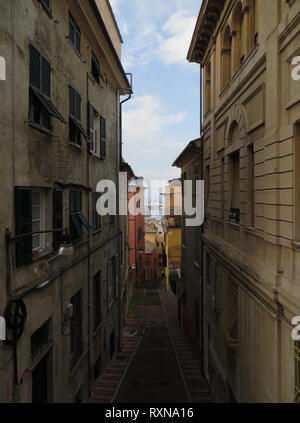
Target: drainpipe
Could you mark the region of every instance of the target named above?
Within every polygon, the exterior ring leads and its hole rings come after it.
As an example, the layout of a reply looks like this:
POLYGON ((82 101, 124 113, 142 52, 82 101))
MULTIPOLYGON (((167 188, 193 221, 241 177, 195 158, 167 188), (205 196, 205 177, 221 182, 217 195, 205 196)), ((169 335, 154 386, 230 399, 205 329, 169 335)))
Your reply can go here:
MULTIPOLYGON (((92 384, 91 382, 92 378, 91 369, 91 315, 91 296, 90 283, 91 285, 90 276, 90 234, 88 231, 88 246, 87 265, 87 269, 88 291, 88 348, 89 352, 88 356, 89 382, 88 380, 89 386, 89 397, 91 394, 91 388, 92 384)), ((87 187, 89 187, 90 181, 90 174, 89 176, 90 170, 89 166, 90 160, 90 145, 91 144, 87 143, 87 187)), ((90 212, 90 195, 88 189, 87 193, 88 197, 87 198, 87 215, 89 220, 90 212)), ((87 105, 89 101, 89 75, 87 72, 87 105)), ((89 128, 90 124, 91 123, 87 122, 89 128)))
MULTIPOLYGON (((204 375, 204 297, 204 270, 203 266, 204 262, 203 243, 202 236, 204 232, 204 228, 202 223, 200 231, 201 241, 200 243, 201 247, 200 268, 201 266, 201 364, 202 372, 204 375)), ((203 72, 201 62, 200 65, 200 140, 201 138, 200 145, 201 150, 200 154, 201 160, 200 173, 200 177, 202 181, 204 176, 203 167, 203 144, 202 140, 203 134, 203 125, 202 121, 203 107, 203 72)))
MULTIPOLYGON (((122 348, 121 340, 122 338, 122 309, 121 286, 121 261, 120 259, 122 252, 121 253, 122 246, 120 242, 121 236, 121 228, 120 215, 118 215, 118 235, 119 233, 118 240, 118 265, 119 273, 118 275, 119 291, 119 338, 118 336, 119 343, 118 348, 120 352, 122 348)), ((131 90, 127 98, 119 103, 120 92, 118 89, 117 97, 118 95, 117 102, 117 113, 119 113, 119 153, 118 157, 119 157, 117 169, 120 170, 120 165, 122 161, 122 105, 126 102, 131 99, 132 95, 132 73, 128 73, 125 75, 130 75, 130 84, 131 90)), ((119 193, 119 177, 117 175, 117 193, 119 193)), ((119 213, 119 194, 117 196, 117 209, 119 213)))
POLYGON ((125 102, 129 101, 132 97, 132 89, 133 77, 132 73, 127 73, 125 74, 130 76, 130 83, 131 91, 126 99, 120 102, 120 164, 122 160, 122 147, 123 143, 122 130, 122 106, 125 102))

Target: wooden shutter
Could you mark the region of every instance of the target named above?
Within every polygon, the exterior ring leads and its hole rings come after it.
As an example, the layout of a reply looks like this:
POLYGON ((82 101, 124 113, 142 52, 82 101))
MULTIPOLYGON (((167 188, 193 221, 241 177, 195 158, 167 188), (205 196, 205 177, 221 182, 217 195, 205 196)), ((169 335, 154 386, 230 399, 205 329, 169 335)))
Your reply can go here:
POLYGON ((106 158, 106 121, 104 117, 102 116, 100 116, 100 130, 101 150, 101 157, 102 159, 106 158))
MULTIPOLYGON (((53 192, 53 229, 62 229, 63 227, 63 191, 61 190, 54 189, 53 192)), ((62 241, 62 233, 60 232, 54 232, 53 237, 53 248, 56 249, 58 248, 62 241)))
MULTIPOLYGON (((32 232, 32 192, 31 188, 15 187, 15 231, 16 235, 26 234, 32 232)), ((22 265, 27 264, 32 262, 32 238, 30 235, 29 237, 18 241, 16 241, 16 266, 18 267, 22 265)))
POLYGON ((88 117, 87 122, 88 120, 88 132, 90 144, 90 152, 93 152, 95 147, 94 144, 94 111, 93 107, 89 101, 88 104, 87 108, 88 107, 87 111, 88 117))
POLYGON ((75 45, 75 25, 74 20, 71 14, 69 12, 69 38, 72 44, 75 45))
POLYGON ((29 76, 30 84, 39 90, 40 90, 41 84, 41 55, 39 51, 31 44, 29 46, 30 55, 29 60, 29 76))
POLYGON ((80 123, 81 120, 81 97, 79 93, 75 91, 75 116, 80 123))
POLYGON ((50 98, 51 96, 51 66, 49 62, 46 58, 42 56, 41 61, 41 76, 42 74, 41 83, 41 91, 46 97, 50 98))
POLYGON ((38 49, 36 49, 31 43, 29 46, 30 55, 29 62, 29 75, 30 85, 37 89, 44 95, 49 99, 51 95, 51 65, 49 61, 43 56, 41 54, 38 49))
POLYGON ((71 86, 69 86, 69 114, 73 116, 74 117, 76 116, 75 107, 75 91, 73 87, 71 86))

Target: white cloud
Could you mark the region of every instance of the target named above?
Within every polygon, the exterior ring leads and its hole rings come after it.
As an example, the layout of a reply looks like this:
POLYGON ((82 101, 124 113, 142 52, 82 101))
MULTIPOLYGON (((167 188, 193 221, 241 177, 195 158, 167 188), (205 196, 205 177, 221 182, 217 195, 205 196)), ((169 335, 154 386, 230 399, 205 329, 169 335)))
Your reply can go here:
POLYGON ((185 141, 176 136, 170 136, 168 128, 181 123, 186 118, 186 113, 182 112, 174 114, 166 113, 162 107, 159 98, 153 95, 145 95, 138 97, 132 99, 133 103, 127 111, 124 107, 123 116, 123 152, 125 160, 129 162, 135 172, 139 176, 144 176, 147 181, 154 179, 171 179, 177 175, 176 170, 171 168, 173 161, 185 145, 185 141), (142 171, 139 167, 142 162, 142 171))
POLYGON ((163 27, 163 31, 170 35, 166 37, 162 36, 160 38, 160 43, 158 51, 158 55, 161 60, 166 63, 169 64, 175 63, 186 64, 186 58, 190 41, 191 40, 196 21, 196 17, 186 15, 186 12, 178 11, 170 17, 163 27))
POLYGON ((167 125, 179 123, 185 119, 186 113, 182 112, 175 114, 164 114, 161 107, 159 99, 152 95, 146 95, 134 98, 134 106, 130 109, 124 112, 124 138, 127 142, 138 141, 144 145, 148 139, 155 143, 156 140, 163 141, 159 139, 163 127, 167 125))

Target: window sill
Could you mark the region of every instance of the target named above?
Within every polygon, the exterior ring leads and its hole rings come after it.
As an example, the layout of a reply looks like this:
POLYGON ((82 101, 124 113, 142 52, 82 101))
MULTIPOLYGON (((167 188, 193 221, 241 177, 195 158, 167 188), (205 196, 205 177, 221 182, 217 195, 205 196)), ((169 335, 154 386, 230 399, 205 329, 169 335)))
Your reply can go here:
POLYGON ((228 226, 230 226, 234 229, 239 230, 241 226, 239 223, 236 223, 228 221, 226 222, 228 226))
POLYGON ((82 151, 82 146, 75 143, 69 141, 69 145, 81 151, 82 151))
POLYGON ((90 155, 97 160, 101 161, 99 160, 101 160, 100 155, 98 155, 92 152, 90 152, 90 155))
POLYGON ((97 228, 93 229, 92 235, 96 235, 102 232, 102 227, 97 228))
MULTIPOLYGON (((44 258, 50 255, 54 252, 53 249, 47 248, 49 249, 38 250, 39 254, 35 257, 33 255, 32 262, 32 263, 44 258)), ((33 252, 34 254, 34 251, 33 252)))
POLYGON ((52 136, 53 134, 51 129, 47 129, 40 126, 30 121, 28 121, 28 125, 33 128, 45 134, 52 136))

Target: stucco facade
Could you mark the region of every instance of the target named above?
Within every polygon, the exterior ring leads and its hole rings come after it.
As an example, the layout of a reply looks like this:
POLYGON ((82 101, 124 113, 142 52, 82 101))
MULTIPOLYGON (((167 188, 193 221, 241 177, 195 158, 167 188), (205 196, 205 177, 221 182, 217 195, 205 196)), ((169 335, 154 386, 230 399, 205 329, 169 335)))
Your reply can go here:
POLYGON ((299 364, 294 349, 291 320, 300 314, 298 229, 299 163, 298 157, 300 96, 300 83, 292 78, 292 59, 299 54, 300 3, 296 1, 250 0, 204 0, 200 12, 188 55, 188 61, 200 63, 203 74, 203 117, 201 139, 202 154, 201 169, 206 188, 205 220, 198 249, 201 256, 199 285, 203 293, 201 322, 199 336, 202 341, 203 367, 216 399, 220 401, 259 402, 291 402, 299 400, 299 364))
MULTIPOLYGON (((120 310, 120 262, 120 230, 118 217, 103 216, 99 221, 96 217, 94 195, 97 183, 102 179, 111 179, 117 183, 120 164, 119 142, 120 138, 119 115, 119 96, 130 91, 129 84, 112 41, 95 1, 51 0, 49 10, 43 1, 33 0, 27 2, 16 0, 0 3, 0 55, 7 59, 7 80, 0 84, 1 136, 0 156, 2 164, 0 171, 2 182, 0 190, 3 201, 0 210, 1 233, 0 242, 0 275, 3 282, 0 286, 0 314, 3 314, 8 300, 21 298, 26 306, 27 314, 24 333, 17 346, 18 376, 22 369, 29 368, 33 373, 33 399, 49 402, 73 402, 87 400, 93 382, 106 367, 119 348, 120 310), (72 240, 75 251, 74 257, 60 257, 53 245, 53 233, 38 236, 33 241, 38 247, 24 264, 17 263, 15 243, 5 243, 5 229, 14 236, 21 208, 17 211, 16 192, 24 192, 24 186, 32 195, 32 214, 40 216, 30 223, 31 229, 52 230, 54 217, 53 193, 57 191, 61 193, 61 206, 60 227, 70 228, 76 220, 77 239, 72 240), (59 111, 65 122, 48 115, 49 104, 32 83, 36 75, 32 63, 38 54, 43 57, 41 74, 50 62, 51 83, 43 80, 41 91, 51 85, 51 101, 59 111), (71 116, 71 92, 74 88, 82 100, 76 103, 76 118, 71 116), (101 77, 91 71, 92 53, 97 57, 101 77), (71 199, 73 190, 82 203, 72 210, 71 199), (80 223, 81 232, 75 215, 82 215, 87 224, 80 223), (33 354, 33 343, 39 343, 39 354, 33 354), (92 152, 90 142, 98 143, 92 152), (43 380, 37 389, 36 380, 43 380), (37 332, 42 327, 43 336, 37 332), (69 313, 71 303, 73 312, 69 313), (94 117, 94 124, 89 123, 94 117)), ((13 383, 14 369, 11 346, 0 346, 0 402, 12 401, 14 392, 13 383)), ((17 400, 28 401, 29 378, 25 377, 17 400)))

